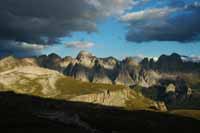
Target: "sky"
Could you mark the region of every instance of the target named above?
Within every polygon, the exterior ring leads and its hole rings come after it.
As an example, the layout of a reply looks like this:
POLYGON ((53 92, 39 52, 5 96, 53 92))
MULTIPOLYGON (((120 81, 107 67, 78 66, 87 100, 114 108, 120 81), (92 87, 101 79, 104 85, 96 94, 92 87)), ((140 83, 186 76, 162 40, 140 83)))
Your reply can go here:
POLYGON ((175 52, 182 55, 193 56, 200 56, 200 0, 41 0, 0 0, 0 55, 13 54, 17 56, 30 56, 35 55, 55 53, 63 57, 69 55, 74 57, 82 50, 86 50, 91 52, 98 57, 104 57, 113 56, 120 59, 129 56, 140 56, 157 57, 163 54, 170 54, 175 52))

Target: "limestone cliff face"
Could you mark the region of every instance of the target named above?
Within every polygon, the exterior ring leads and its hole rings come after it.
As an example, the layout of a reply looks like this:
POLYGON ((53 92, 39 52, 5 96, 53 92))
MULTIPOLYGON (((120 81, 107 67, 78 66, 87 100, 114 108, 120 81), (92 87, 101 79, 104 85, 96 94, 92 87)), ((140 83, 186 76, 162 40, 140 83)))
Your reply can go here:
POLYGON ((98 60, 98 64, 104 68, 110 70, 116 69, 114 68, 117 66, 118 62, 118 60, 112 57, 110 57, 106 58, 96 59, 98 60))
POLYGON ((99 64, 96 64, 95 69, 94 67, 92 74, 93 72, 92 78, 92 82, 95 83, 111 84, 112 84, 112 80, 109 78, 107 73, 104 67, 99 64))
POLYGON ((132 94, 131 96, 131 90, 127 89, 121 89, 123 90, 113 91, 106 90, 100 93, 90 94, 73 97, 73 98, 69 100, 74 101, 85 102, 99 104, 109 106, 121 107, 125 107, 126 106, 126 102, 130 97, 134 99, 135 98, 132 94))
POLYGON ((83 95, 72 97, 74 98, 69 99, 70 101, 83 102, 97 104, 101 104, 101 105, 118 107, 134 109, 151 109, 163 112, 167 112, 167 108, 164 102, 156 102, 149 99, 147 99, 141 95, 140 95, 136 93, 132 90, 127 88, 124 88, 124 89, 112 91, 106 90, 99 93, 95 93, 83 95), (139 104, 136 103, 141 103, 139 104), (144 102, 145 101, 147 102, 144 102))
POLYGON ((145 87, 149 87, 157 84, 160 78, 161 78, 161 74, 160 76, 157 72, 150 70, 141 70, 139 76, 140 76, 139 79, 139 85, 145 87))
POLYGON ((135 84, 135 83, 129 74, 128 71, 124 70, 122 71, 120 71, 115 81, 115 84, 126 85, 130 85, 128 86, 133 85, 135 84))
POLYGON ((78 55, 76 59, 78 60, 79 64, 80 64, 86 67, 90 68, 94 67, 95 63, 96 57, 94 56, 90 53, 86 51, 81 51, 78 55))

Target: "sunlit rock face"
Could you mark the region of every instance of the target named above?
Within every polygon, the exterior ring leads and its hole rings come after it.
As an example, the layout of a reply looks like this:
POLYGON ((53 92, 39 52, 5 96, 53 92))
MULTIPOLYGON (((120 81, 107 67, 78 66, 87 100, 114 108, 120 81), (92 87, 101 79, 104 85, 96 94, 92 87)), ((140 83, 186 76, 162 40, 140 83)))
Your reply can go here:
POLYGON ((96 59, 96 57, 92 55, 92 54, 86 51, 81 51, 78 55, 76 59, 78 60, 78 63, 86 67, 90 68, 94 67, 96 59))
POLYGON ((109 77, 107 73, 107 72, 104 67, 100 65, 96 65, 94 69, 92 80, 93 83, 101 83, 108 84, 112 84, 112 81, 109 77))
POLYGON ((107 69, 112 70, 116 67, 118 63, 117 59, 116 59, 113 57, 110 57, 106 58, 102 58, 98 59, 98 60, 99 66, 100 64, 103 68, 107 69))
POLYGON ((123 60, 124 64, 128 65, 126 66, 131 66, 135 67, 139 66, 139 64, 137 60, 135 58, 131 57, 128 57, 123 60))
POLYGON ((175 93, 176 89, 176 86, 175 85, 171 83, 172 84, 169 84, 166 88, 165 92, 168 93, 175 93))
POLYGON ((141 70, 139 76, 140 76, 139 79, 139 85, 145 87, 149 87, 157 84, 160 78, 161 78, 161 74, 160 76, 157 72, 150 70, 141 70))
POLYGON ((71 63, 75 61, 75 59, 71 58, 73 57, 67 56, 65 57, 64 57, 60 63, 60 66, 64 68, 68 67, 70 64, 71 63))
POLYGON ((74 97, 71 99, 69 100, 76 101, 80 101, 92 103, 95 103, 109 106, 124 107, 126 106, 126 101, 127 101, 129 96, 133 98, 133 99, 136 98, 132 95, 131 94, 129 89, 122 89, 124 90, 114 91, 110 91, 106 90, 100 93, 95 94, 91 94, 85 95, 74 97))
POLYGON ((124 70, 120 71, 115 81, 115 84, 125 85, 129 85, 130 86, 135 84, 135 83, 129 74, 128 71, 124 70))
POLYGON ((38 66, 37 63, 37 61, 33 58, 29 58, 19 59, 12 56, 7 56, 9 57, 6 57, 1 60, 0 61, 0 72, 15 68, 15 67, 28 66, 38 66))

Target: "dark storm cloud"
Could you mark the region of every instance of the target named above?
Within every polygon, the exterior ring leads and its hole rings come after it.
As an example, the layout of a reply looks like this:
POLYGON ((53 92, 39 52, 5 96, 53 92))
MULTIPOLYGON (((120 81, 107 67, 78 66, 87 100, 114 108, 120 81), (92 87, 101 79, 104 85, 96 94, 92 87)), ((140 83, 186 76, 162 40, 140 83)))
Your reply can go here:
POLYGON ((0 14, 1 18, 0 25, 0 38, 8 40, 13 40, 17 41, 30 43, 47 44, 56 43, 59 37, 63 37, 69 35, 73 31, 82 31, 91 32, 96 30, 95 24, 95 20, 98 13, 95 8, 94 8, 85 2, 80 2, 80 0, 21 0, 1 0, 0 9, 0 14))
MULTIPOLYGON (((123 13, 130 5, 132 0, 96 0, 0 0, 0 40, 7 40, 7 43, 1 43, 0 51, 3 51, 6 44, 10 45, 10 49, 6 49, 12 51, 18 51, 22 45, 19 43, 25 43, 31 47, 33 43, 34 44, 45 45, 49 45, 59 43, 59 39, 62 37, 70 36, 72 32, 80 31, 85 32, 93 32, 97 31, 96 22, 106 17, 111 15, 115 15, 123 13), (13 40, 16 43, 13 46, 13 40)), ((26 51, 23 48, 22 46, 22 51, 26 51)))
POLYGON ((129 30, 126 37, 128 41, 136 42, 155 41, 176 41, 181 42, 196 41, 200 39, 200 1, 194 1, 191 3, 184 2, 183 0, 170 2, 166 0, 164 0, 167 4, 160 7, 145 8, 141 11, 137 11, 132 13, 127 14, 122 17, 122 21, 123 21, 129 24, 128 28, 129 30))

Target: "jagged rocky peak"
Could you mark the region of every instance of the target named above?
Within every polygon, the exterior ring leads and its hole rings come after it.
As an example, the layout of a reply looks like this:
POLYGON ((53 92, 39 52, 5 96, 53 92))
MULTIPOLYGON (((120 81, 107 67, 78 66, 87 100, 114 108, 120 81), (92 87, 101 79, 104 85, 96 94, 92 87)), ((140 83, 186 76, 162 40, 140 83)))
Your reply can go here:
POLYGON ((135 59, 134 57, 126 57, 123 61, 124 64, 131 66, 139 66, 139 64, 135 59))
POLYGON ((77 56, 78 61, 79 60, 83 58, 91 58, 95 56, 91 55, 93 54, 87 51, 82 50, 82 52, 81 50, 77 56))
POLYGON ((53 54, 49 54, 48 57, 49 58, 55 61, 55 60, 60 61, 62 58, 58 55, 55 53, 51 53, 53 54))
POLYGON ((102 65, 97 65, 97 63, 95 67, 95 72, 93 72, 93 77, 92 82, 95 83, 101 83, 108 84, 112 84, 112 80, 108 77, 108 75, 105 70, 106 69, 101 66, 102 65))
POLYGON ((74 59, 70 56, 67 56, 62 59, 65 61, 70 61, 74 59))
POLYGON ((160 71, 166 72, 177 71, 181 71, 183 68, 183 62, 180 55, 179 55, 175 53, 171 54, 170 56, 164 55, 160 56, 160 57, 156 63, 158 68, 159 68, 160 71))
POLYGON ((109 77, 105 74, 99 73, 95 73, 93 77, 92 83, 99 83, 108 84, 112 84, 111 78, 110 80, 109 77))
POLYGON ((157 84, 161 77, 162 76, 158 73, 154 71, 150 70, 144 70, 144 69, 140 71, 139 76, 139 85, 145 87, 149 87, 157 84))
POLYGON ((62 57, 61 57, 58 55, 54 53, 50 54, 48 56, 46 55, 42 55, 36 58, 39 65, 39 66, 51 69, 56 70, 60 72, 61 72, 65 69, 59 64, 63 61, 62 57))
POLYGON ((127 85, 130 86, 135 85, 135 81, 134 81, 127 70, 124 69, 120 70, 120 71, 118 75, 115 80, 115 84, 123 85, 127 85))
POLYGON ((76 59, 77 59, 80 64, 86 67, 92 68, 93 67, 94 67, 96 59, 97 58, 90 53, 91 52, 84 51, 80 51, 76 59))
POLYGON ((182 63, 183 62, 180 55, 176 53, 173 53, 169 56, 165 55, 161 55, 158 60, 158 62, 165 62, 178 63, 182 63))
POLYGON ((76 59, 75 59, 70 56, 65 56, 67 57, 64 57, 60 63, 60 66, 64 68, 66 68, 71 64, 75 64, 76 63, 76 59))
POLYGON ((97 60, 97 64, 101 65, 103 68, 108 69, 114 69, 118 63, 119 62, 116 58, 112 57, 109 57, 105 58, 100 58, 97 60))

